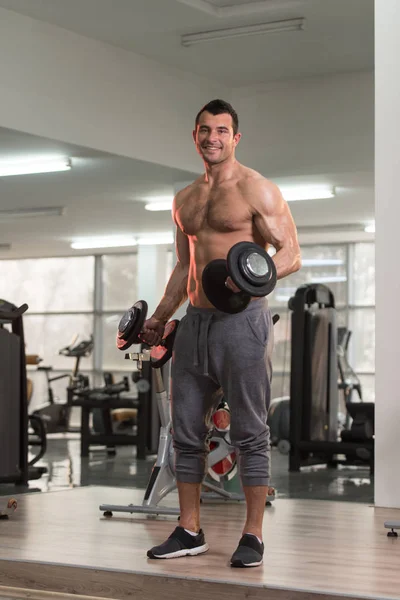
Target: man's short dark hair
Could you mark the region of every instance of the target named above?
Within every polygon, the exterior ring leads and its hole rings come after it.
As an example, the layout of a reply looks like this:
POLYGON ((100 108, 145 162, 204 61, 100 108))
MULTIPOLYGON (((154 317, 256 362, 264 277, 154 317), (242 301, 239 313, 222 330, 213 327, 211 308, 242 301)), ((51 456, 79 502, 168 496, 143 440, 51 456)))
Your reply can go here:
POLYGON ((195 124, 197 128, 201 114, 204 112, 208 112, 212 114, 212 115, 227 114, 231 115, 232 118, 233 132, 235 136, 238 131, 239 125, 238 116, 236 112, 231 105, 227 102, 219 99, 215 99, 206 104, 199 112, 196 117, 195 124))

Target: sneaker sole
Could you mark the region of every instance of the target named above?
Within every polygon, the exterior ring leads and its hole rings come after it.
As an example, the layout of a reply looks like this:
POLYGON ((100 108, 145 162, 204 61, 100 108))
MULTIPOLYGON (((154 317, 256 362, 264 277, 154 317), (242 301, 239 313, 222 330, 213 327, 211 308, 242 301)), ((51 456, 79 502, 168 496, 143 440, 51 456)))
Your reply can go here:
POLYGON ((183 549, 179 551, 163 555, 159 555, 153 554, 150 550, 147 554, 148 558, 159 559, 170 559, 182 557, 187 556, 195 556, 199 554, 207 552, 209 548, 208 544, 204 544, 204 545, 190 549, 183 549))
POLYGON ((231 562, 231 567, 238 568, 242 568, 255 567, 260 566, 263 562, 263 560, 256 562, 247 564, 240 560, 235 560, 231 562))

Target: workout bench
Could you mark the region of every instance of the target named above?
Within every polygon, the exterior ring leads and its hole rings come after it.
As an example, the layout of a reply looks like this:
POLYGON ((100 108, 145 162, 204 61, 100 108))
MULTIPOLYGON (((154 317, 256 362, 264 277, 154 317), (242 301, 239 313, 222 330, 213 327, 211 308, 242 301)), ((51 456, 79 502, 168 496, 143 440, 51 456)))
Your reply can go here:
MULTIPOLYGON (((106 375, 106 387, 95 390, 86 388, 70 390, 69 401, 70 406, 77 406, 81 408, 81 457, 88 457, 91 445, 106 445, 108 452, 114 452, 117 445, 137 445, 137 458, 145 460, 147 453, 148 431, 149 425, 151 385, 149 382, 146 386, 137 384, 138 398, 119 396, 122 392, 129 389, 127 378, 122 382, 114 384, 111 376, 106 375), (115 416, 118 411, 131 415, 135 414, 136 426, 136 434, 114 433, 113 428, 113 420, 118 420, 115 416), (90 425, 90 414, 98 410, 101 414, 101 432, 97 426, 97 431, 92 431, 90 425)), ((147 383, 151 373, 149 366, 144 376, 147 383)))
POLYGON ((77 406, 81 408, 81 456, 86 458, 89 454, 90 446, 95 445, 105 445, 108 449, 113 450, 116 445, 137 445, 137 458, 142 459, 146 459, 147 447, 148 400, 141 393, 137 399, 130 399, 114 397, 104 394, 94 392, 85 396, 77 397, 72 401, 72 406, 77 406), (114 433, 112 427, 112 416, 110 411, 117 409, 137 409, 137 432, 135 435, 114 433), (91 412, 96 409, 102 412, 105 433, 92 433, 90 426, 90 418, 91 412))

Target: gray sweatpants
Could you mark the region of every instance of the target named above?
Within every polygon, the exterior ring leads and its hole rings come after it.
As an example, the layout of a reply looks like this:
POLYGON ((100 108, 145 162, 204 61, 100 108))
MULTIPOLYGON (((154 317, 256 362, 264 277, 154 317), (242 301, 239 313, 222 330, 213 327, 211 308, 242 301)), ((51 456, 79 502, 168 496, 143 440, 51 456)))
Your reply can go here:
POLYGON ((270 475, 270 440, 267 416, 270 400, 270 388, 272 372, 271 359, 273 343, 273 324, 266 297, 252 301, 245 310, 237 314, 227 314, 214 309, 196 308, 190 305, 180 323, 175 340, 171 371, 171 389, 173 440, 176 457, 176 477, 179 482, 201 483, 207 471, 208 438, 212 413, 221 398, 216 392, 221 388, 231 411, 230 438, 237 452, 240 477, 243 486, 269 485, 270 475))

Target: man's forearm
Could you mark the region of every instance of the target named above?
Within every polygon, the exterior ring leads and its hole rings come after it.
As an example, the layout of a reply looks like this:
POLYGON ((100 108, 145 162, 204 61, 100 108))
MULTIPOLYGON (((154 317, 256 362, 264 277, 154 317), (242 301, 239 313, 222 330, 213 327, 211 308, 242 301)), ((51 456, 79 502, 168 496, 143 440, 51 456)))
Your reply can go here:
POLYGON ((273 258, 276 267, 277 273, 277 280, 281 279, 299 270, 301 266, 301 259, 300 252, 294 252, 285 248, 281 248, 283 249, 277 251, 273 258))
POLYGON ((189 267, 181 265, 178 261, 173 271, 167 284, 164 295, 153 315, 157 319, 166 323, 184 302, 188 296, 187 292, 189 267))

